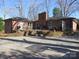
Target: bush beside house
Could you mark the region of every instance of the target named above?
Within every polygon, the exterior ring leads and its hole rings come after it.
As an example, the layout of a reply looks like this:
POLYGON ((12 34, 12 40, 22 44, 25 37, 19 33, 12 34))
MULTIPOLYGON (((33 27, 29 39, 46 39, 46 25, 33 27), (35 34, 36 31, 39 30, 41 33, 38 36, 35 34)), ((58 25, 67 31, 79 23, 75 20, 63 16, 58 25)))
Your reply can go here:
POLYGON ((57 37, 63 36, 64 32, 60 31, 50 31, 48 35, 48 36, 52 36, 57 37))
POLYGON ((4 25, 3 20, 4 19, 0 18, 0 31, 3 31, 4 29, 4 25))

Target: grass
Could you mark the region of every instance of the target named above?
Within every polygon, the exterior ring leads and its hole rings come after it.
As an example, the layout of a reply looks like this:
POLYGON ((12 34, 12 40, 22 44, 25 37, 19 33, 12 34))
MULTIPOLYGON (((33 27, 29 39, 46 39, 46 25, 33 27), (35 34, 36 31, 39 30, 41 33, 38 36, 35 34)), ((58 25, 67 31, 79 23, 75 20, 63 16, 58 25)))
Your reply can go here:
POLYGON ((5 45, 3 44, 7 45, 8 44, 12 44, 12 42, 3 42, 5 43, 0 43, 0 45, 5 45))
POLYGON ((34 35, 37 31, 42 31, 44 35, 45 34, 47 33, 46 37, 47 36, 52 36, 59 37, 63 35, 64 33, 60 31, 55 31, 43 30, 31 30, 34 35))
MULTIPOLYGON (((43 34, 44 33, 50 32, 46 35, 49 36, 60 37, 64 35, 68 35, 68 36, 74 33, 72 32, 64 32, 58 31, 54 31, 42 30, 43 34)), ((23 36, 24 32, 20 32, 12 33, 4 33, 4 31, 0 32, 0 37, 10 37, 11 36, 12 37, 23 36)), ((32 30, 32 34, 35 34, 37 30, 32 30)), ((76 34, 79 32, 75 33, 76 34)))
POLYGON ((49 32, 48 36, 52 36, 59 37, 63 35, 63 32, 59 31, 54 31, 56 32, 50 31, 50 34, 49 32))
POLYGON ((23 36, 23 33, 22 32, 12 33, 8 33, 0 32, 0 37, 7 37, 11 36, 12 37, 19 36, 23 36))

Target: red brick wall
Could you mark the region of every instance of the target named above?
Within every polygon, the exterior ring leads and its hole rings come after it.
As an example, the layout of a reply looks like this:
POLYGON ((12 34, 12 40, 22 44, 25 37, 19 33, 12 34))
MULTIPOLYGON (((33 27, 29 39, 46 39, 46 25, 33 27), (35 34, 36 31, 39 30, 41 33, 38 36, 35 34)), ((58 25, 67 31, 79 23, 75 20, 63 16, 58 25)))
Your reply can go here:
POLYGON ((10 20, 6 20, 5 23, 5 33, 11 33, 12 31, 12 21, 10 20))
POLYGON ((12 21, 12 26, 13 30, 17 31, 15 30, 17 30, 17 26, 18 26, 21 24, 19 23, 23 23, 22 27, 25 29, 23 30, 28 29, 28 22, 26 21, 12 21))
POLYGON ((39 15, 39 19, 37 20, 41 23, 46 23, 47 17, 47 16, 46 12, 41 13, 39 15))

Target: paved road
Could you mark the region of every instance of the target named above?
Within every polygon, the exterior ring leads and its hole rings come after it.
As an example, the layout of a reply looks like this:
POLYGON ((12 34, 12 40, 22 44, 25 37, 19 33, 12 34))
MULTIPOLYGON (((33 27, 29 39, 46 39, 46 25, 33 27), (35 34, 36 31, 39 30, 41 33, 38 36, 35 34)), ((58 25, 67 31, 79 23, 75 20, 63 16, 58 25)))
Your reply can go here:
POLYGON ((78 58, 77 55, 79 55, 79 41, 74 39, 75 40, 70 40, 66 39, 68 40, 62 39, 48 38, 42 38, 36 37, 38 38, 34 37, 4 37, 6 38, 1 38, 0 41, 0 59, 2 58, 5 59, 54 59, 52 58, 56 59, 60 59, 58 58, 65 59, 69 59, 70 57, 70 59, 74 58, 78 58))

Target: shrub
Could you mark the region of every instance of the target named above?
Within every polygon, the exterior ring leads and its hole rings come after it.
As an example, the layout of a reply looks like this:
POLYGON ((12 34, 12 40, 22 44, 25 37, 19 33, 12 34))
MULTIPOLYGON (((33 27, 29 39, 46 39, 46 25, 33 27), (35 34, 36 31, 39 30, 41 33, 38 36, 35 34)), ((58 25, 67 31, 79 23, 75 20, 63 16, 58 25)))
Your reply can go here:
POLYGON ((51 32, 47 35, 50 36, 59 37, 63 35, 63 32, 59 31, 55 31, 57 32, 49 31, 51 32))
POLYGON ((68 35, 69 36, 74 35, 74 32, 70 31, 64 31, 64 35, 68 35))
POLYGON ((0 31, 3 31, 4 27, 3 20, 4 19, 0 18, 0 31))

